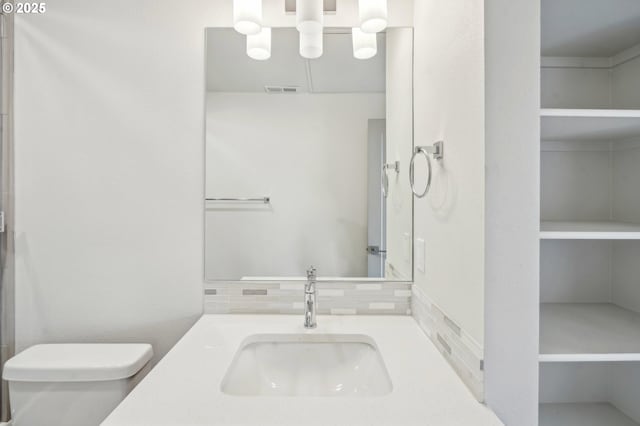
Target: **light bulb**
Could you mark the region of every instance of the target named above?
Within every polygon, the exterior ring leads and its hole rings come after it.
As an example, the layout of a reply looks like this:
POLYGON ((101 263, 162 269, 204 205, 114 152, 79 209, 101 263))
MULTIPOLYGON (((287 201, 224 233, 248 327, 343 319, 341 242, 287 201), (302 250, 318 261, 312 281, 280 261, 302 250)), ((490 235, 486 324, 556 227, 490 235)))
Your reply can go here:
POLYGON ((251 58, 257 60, 266 60, 270 58, 271 54, 271 28, 265 27, 257 34, 247 36, 247 55, 251 58))
POLYGON ((256 34, 261 31, 262 23, 262 0, 233 0, 233 15, 234 29, 242 34, 249 35, 256 34))
POLYGON ((317 33, 299 33, 300 41, 300 55, 307 59, 314 59, 318 58, 322 55, 323 51, 323 32, 317 33))
POLYGON ((301 33, 312 33, 317 34, 322 32, 323 24, 323 0, 296 0, 296 28, 301 33))
POLYGON ((369 59, 375 56, 377 52, 377 37, 376 33, 366 33, 358 28, 352 28, 352 32, 353 54, 356 59, 369 59))
POLYGON ((387 26, 387 0, 359 0, 359 7, 360 29, 366 33, 375 33, 384 30, 387 26))

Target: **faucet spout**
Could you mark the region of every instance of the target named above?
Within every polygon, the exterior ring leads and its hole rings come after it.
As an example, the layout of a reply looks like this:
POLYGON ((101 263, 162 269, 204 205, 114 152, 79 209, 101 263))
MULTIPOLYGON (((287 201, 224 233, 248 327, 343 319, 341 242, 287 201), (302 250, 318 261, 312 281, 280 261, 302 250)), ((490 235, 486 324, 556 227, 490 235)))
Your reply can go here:
POLYGON ((307 282, 306 282, 304 295, 305 299, 305 316, 304 327, 311 330, 317 326, 316 319, 316 312, 317 308, 316 299, 316 270, 312 265, 307 271, 307 282))

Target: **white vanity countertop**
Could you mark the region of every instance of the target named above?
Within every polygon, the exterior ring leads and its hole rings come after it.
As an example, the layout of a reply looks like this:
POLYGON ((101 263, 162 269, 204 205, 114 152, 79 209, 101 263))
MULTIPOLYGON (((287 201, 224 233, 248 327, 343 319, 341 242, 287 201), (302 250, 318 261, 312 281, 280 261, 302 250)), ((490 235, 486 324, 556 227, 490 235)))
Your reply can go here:
POLYGON ((302 328, 303 316, 283 315, 204 315, 101 425, 104 426, 163 425, 180 426, 265 425, 346 426, 403 425, 466 426, 502 425, 498 418, 485 406, 477 402, 452 369, 410 316, 318 316, 318 328, 310 331, 302 328), (230 396, 221 391, 220 384, 240 345, 247 336, 261 333, 366 334, 374 339, 382 356, 393 384, 393 390, 389 395, 378 397, 278 397, 230 396))

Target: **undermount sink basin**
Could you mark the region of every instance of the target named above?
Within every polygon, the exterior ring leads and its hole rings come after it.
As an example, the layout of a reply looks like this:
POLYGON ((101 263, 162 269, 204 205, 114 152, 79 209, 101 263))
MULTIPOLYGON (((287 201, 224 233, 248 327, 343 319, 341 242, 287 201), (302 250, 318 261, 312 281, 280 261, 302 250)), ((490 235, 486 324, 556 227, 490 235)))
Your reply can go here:
POLYGON ((343 396, 358 397, 381 396, 392 392, 392 383, 374 340, 366 335, 312 334, 259 334, 248 337, 240 346, 221 384, 221 390, 226 394, 242 396, 286 396, 331 397, 343 396))

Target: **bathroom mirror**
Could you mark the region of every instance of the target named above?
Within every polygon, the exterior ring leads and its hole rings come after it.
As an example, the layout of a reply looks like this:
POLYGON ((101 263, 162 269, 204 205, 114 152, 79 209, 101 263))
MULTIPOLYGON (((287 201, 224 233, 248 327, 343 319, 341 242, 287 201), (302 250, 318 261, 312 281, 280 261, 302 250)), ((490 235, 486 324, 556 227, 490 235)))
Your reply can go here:
POLYGON ((314 264, 320 279, 375 281, 411 281, 413 272, 413 199, 408 180, 408 169, 413 147, 413 30, 409 28, 388 28, 376 36, 377 53, 369 59, 355 59, 351 28, 324 28, 323 53, 318 59, 304 59, 299 52, 299 32, 293 28, 272 28, 270 58, 256 61, 247 55, 246 37, 229 28, 206 29, 206 121, 205 276, 207 280, 264 280, 303 279, 307 268, 314 264))

